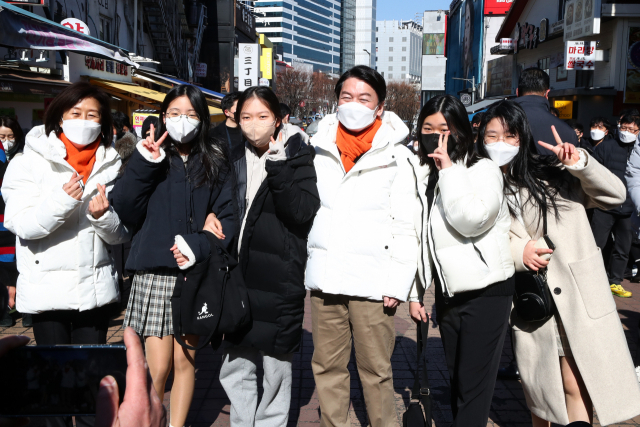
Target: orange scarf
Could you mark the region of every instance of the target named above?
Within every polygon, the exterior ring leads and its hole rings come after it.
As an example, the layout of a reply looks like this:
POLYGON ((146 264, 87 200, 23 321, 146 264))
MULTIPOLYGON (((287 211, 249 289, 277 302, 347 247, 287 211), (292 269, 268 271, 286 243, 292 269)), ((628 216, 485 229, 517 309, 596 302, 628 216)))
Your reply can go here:
POLYGON ((346 172, 349 172, 355 164, 359 157, 371 149, 373 140, 382 123, 380 118, 378 117, 371 126, 357 133, 352 132, 345 128, 341 123, 339 124, 336 139, 336 144, 340 152, 342 162, 346 172))
POLYGON ((96 141, 80 149, 73 145, 63 133, 61 133, 59 139, 64 143, 67 153, 65 159, 79 175, 84 175, 82 180, 85 185, 91 173, 96 159, 95 155, 100 145, 101 137, 99 136, 96 141))

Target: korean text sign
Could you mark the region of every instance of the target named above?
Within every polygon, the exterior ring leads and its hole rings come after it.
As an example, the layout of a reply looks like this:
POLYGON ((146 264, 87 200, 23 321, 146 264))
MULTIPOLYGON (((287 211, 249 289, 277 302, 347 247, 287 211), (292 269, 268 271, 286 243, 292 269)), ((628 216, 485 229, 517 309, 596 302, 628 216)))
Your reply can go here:
POLYGON ((259 73, 260 69, 259 56, 259 44, 253 44, 239 43, 239 57, 238 90, 243 91, 253 86, 258 86, 259 73))
POLYGON ((595 70, 595 61, 596 41, 569 41, 565 43, 565 68, 567 71, 576 70, 595 70))

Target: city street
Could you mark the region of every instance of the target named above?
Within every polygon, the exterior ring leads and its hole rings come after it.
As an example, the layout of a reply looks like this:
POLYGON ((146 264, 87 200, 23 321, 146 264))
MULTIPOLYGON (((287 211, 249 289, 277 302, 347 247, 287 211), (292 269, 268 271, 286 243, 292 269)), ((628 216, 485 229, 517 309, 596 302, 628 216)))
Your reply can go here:
MULTIPOLYGON (((221 359, 220 351, 214 353, 209 347, 197 354, 196 390, 187 425, 197 427, 213 426, 218 427, 229 426, 229 403, 218 379, 221 359)), ((313 352, 309 298, 307 302, 302 345, 294 360, 294 376, 289 426, 311 427, 319 424, 319 407, 310 363, 313 352)), ((393 356, 394 382, 396 393, 396 407, 399 424, 409 398, 415 366, 415 327, 409 316, 407 304, 403 304, 398 310, 395 321, 397 335, 395 352, 393 356)), ((428 341, 429 373, 431 388, 435 402, 433 410, 434 425, 438 427, 448 426, 452 420, 448 392, 448 377, 438 328, 432 324, 428 341)), ((510 427, 523 427, 532 425, 520 383, 515 381, 498 381, 494 394, 489 426, 510 427)), ((635 365, 639 365, 638 342, 638 324, 640 320, 640 284, 632 284, 626 281, 623 286, 634 293, 634 297, 627 299, 615 298, 635 365)), ((352 374, 350 415, 353 426, 368 426, 363 395, 353 354, 349 368, 352 374)), ((121 342, 122 336, 122 316, 112 321, 109 333, 109 342, 121 342)), ((22 327, 20 319, 15 327, 1 329, 2 337, 11 334, 22 334, 33 337, 31 329, 22 327)), ((502 362, 503 366, 513 359, 508 336, 503 351, 502 362)), ((640 426, 640 417, 616 426, 640 426)), ((433 306, 435 298, 430 288, 427 307, 433 306)), ((163 401, 169 410, 169 396, 168 391, 163 401)), ((44 425, 43 421, 31 420, 34 426, 44 425)), ((171 379, 166 388, 170 390, 171 379)), ((601 426, 596 422, 593 426, 601 426)))

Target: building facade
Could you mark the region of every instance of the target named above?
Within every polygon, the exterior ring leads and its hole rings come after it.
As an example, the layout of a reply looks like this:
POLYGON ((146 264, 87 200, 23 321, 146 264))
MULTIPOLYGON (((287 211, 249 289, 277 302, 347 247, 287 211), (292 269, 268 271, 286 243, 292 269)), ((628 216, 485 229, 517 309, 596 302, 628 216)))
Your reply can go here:
POLYGON ((375 51, 376 51, 375 35, 376 15, 376 0, 355 0, 356 5, 355 18, 355 46, 354 50, 355 56, 355 65, 367 65, 373 68, 376 67, 375 51))
POLYGON ((413 84, 420 82, 422 61, 422 37, 423 27, 414 21, 403 21, 390 20, 376 22, 376 40, 377 56, 376 60, 377 70, 382 74, 386 81, 402 81, 413 84))
POLYGON ((256 18, 256 28, 259 34, 264 34, 273 42, 275 52, 278 58, 288 63, 298 61, 313 65, 313 71, 321 71, 326 73, 339 74, 341 69, 341 52, 342 0, 282 0, 278 1, 268 0, 258 0, 253 2, 253 12, 256 18))
POLYGON ((341 40, 341 55, 340 72, 341 74, 355 66, 355 49, 356 27, 356 0, 342 0, 341 33, 340 42, 341 40))
POLYGON ((447 58, 445 49, 446 45, 448 11, 440 10, 425 11, 423 16, 422 53, 421 87, 422 93, 422 105, 431 98, 445 93, 445 79, 447 58))

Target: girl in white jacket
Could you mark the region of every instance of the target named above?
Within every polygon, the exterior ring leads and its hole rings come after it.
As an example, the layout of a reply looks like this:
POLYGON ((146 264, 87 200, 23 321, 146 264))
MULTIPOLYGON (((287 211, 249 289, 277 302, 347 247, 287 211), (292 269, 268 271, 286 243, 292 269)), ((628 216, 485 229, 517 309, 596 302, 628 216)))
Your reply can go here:
POLYGON ((417 223, 421 239, 422 260, 419 264, 419 279, 410 296, 410 313, 416 321, 427 320, 422 300, 423 288, 435 281, 436 311, 450 376, 452 409, 454 418, 453 426, 486 427, 514 290, 514 266, 509 249, 509 229, 511 221, 503 190, 503 177, 497 165, 489 159, 479 157, 474 151, 473 135, 462 103, 451 95, 434 97, 423 107, 418 120, 421 131, 421 142, 419 150, 419 165, 415 165, 418 191, 422 201, 422 208, 417 223))

